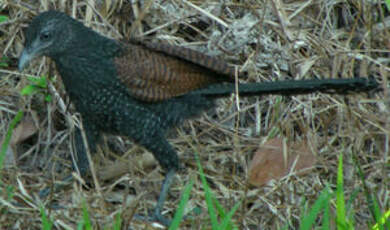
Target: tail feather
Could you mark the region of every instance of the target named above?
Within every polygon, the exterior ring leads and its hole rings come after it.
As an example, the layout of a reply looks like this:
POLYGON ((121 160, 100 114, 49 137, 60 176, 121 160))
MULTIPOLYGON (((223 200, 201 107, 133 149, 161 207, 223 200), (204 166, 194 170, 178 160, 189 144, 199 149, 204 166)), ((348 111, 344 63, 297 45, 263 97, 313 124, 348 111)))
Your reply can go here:
MULTIPOLYGON (((379 85, 377 81, 373 78, 351 78, 349 79, 334 79, 312 80, 301 80, 281 81, 257 83, 247 83, 238 85, 238 92, 240 96, 249 96, 273 94, 286 95, 292 95, 305 94, 315 92, 343 94, 350 92, 363 92, 378 89, 379 85)), ((211 97, 224 97, 229 95, 236 91, 236 85, 233 83, 226 83, 222 84, 218 84, 212 85, 206 88, 194 91, 193 93, 211 97)))

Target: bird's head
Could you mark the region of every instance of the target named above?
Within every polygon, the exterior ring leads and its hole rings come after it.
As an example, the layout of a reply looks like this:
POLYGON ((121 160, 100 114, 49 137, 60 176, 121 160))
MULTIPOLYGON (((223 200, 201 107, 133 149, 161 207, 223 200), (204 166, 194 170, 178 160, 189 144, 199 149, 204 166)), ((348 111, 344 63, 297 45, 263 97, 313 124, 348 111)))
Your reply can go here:
POLYGON ((63 55, 72 43, 74 39, 74 29, 76 29, 80 23, 63 13, 55 11, 47 11, 36 16, 29 25, 25 33, 25 47, 19 59, 18 67, 21 72, 24 69, 32 59, 42 56, 54 57, 63 55))

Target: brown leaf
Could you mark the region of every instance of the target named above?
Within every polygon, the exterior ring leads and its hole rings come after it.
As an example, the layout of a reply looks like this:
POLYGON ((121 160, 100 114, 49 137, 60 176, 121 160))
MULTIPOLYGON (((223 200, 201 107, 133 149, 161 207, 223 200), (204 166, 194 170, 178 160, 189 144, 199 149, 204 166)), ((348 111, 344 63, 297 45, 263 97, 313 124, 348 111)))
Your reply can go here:
MULTIPOLYGON (((6 150, 5 156, 3 164, 5 168, 10 168, 8 167, 14 166, 16 165, 15 161, 15 157, 13 148, 9 145, 6 150)), ((0 147, 2 147, 3 143, 4 140, 0 141, 0 147)))
MULTIPOLYGON (((22 120, 13 131, 11 139, 8 147, 6 153, 4 161, 4 166, 7 167, 15 166, 16 164, 16 160, 15 162, 17 150, 16 146, 30 137, 36 133, 37 133, 38 129, 35 125, 32 115, 36 117, 36 113, 32 111, 31 115, 25 116, 22 120)), ((0 140, 1 147, 4 140, 0 140)))
POLYGON ((128 161, 119 161, 112 164, 104 167, 98 170, 98 178, 102 180, 107 180, 118 177, 128 172, 129 172, 130 169, 135 168, 140 168, 144 169, 155 166, 157 163, 152 154, 150 153, 146 153, 139 156, 137 156, 132 159, 128 161))
POLYGON ((279 138, 275 138, 268 141, 261 147, 258 150, 255 154, 250 164, 249 171, 249 182, 253 185, 260 186, 265 184, 272 179, 279 179, 289 174, 291 170, 299 175, 307 174, 310 170, 302 170, 305 169, 312 168, 315 163, 316 159, 315 157, 308 148, 306 142, 297 143, 293 143, 289 146, 283 147, 283 140, 279 138))
POLYGON ((20 143, 24 141, 30 137, 38 132, 38 128, 36 126, 34 122, 33 116, 36 117, 36 113, 32 111, 32 115, 29 115, 25 116, 15 129, 14 129, 11 140, 11 145, 15 145, 20 143))

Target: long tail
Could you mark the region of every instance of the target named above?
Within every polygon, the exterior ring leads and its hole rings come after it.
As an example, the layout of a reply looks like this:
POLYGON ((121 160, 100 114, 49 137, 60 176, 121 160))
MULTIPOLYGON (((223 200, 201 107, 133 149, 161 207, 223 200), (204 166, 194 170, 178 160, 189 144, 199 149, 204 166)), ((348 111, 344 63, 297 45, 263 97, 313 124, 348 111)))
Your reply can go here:
MULTIPOLYGON (((362 92, 379 89, 379 83, 373 78, 352 78, 348 79, 334 79, 312 80, 297 80, 281 81, 257 83, 247 83, 238 85, 238 92, 240 96, 249 96, 273 94, 286 95, 309 94, 307 93, 317 92, 343 94, 350 92, 362 92)), ((226 83, 222 84, 215 84, 203 89, 197 90, 192 93, 197 94, 201 94, 205 96, 216 97, 222 97, 227 96, 236 91, 236 87, 234 83, 226 83)))

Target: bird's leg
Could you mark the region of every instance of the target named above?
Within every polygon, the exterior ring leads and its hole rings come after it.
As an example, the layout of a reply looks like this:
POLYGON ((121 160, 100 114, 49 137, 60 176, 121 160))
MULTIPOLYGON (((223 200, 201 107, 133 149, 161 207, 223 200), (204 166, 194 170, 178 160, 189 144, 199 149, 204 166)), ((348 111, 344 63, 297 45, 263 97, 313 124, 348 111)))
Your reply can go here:
MULTIPOLYGON (((158 200, 154 210, 152 214, 147 218, 138 215, 134 216, 138 219, 152 221, 156 221, 167 226, 170 224, 170 220, 164 218, 161 213, 166 199, 175 174, 179 167, 179 161, 177 153, 166 139, 164 135, 163 129, 159 128, 161 127, 158 119, 151 119, 143 125, 144 129, 142 130, 147 130, 147 134, 145 131, 140 136, 138 132, 137 135, 132 135, 136 143, 141 145, 151 152, 159 163, 162 168, 167 172, 161 188, 158 200), (151 126, 150 128, 147 126, 151 126)), ((134 132, 134 128, 130 131, 134 132)), ((131 129, 135 126, 130 126, 131 129)))
POLYGON ((155 142, 147 147, 153 154, 160 164, 167 172, 161 188, 158 200, 152 216, 153 219, 167 226, 170 226, 170 221, 163 217, 161 213, 169 190, 173 180, 175 174, 179 167, 178 157, 176 152, 164 137, 160 136, 160 138, 155 139, 155 142))
POLYGON ((134 215, 134 218, 137 219, 144 221, 148 221, 152 222, 156 221, 166 226, 170 226, 171 220, 170 220, 166 218, 162 215, 162 210, 168 194, 169 190, 174 178, 176 172, 175 168, 168 171, 168 172, 165 176, 164 180, 162 184, 160 192, 157 203, 153 211, 153 213, 146 217, 141 215, 134 215))
POLYGON ((170 224, 170 221, 163 217, 161 211, 162 213, 162 209, 166 200, 167 195, 170 187, 173 181, 174 176, 176 172, 176 170, 174 169, 172 169, 168 171, 162 184, 161 189, 159 196, 158 201, 154 210, 154 216, 156 220, 167 226, 171 225, 170 224))

